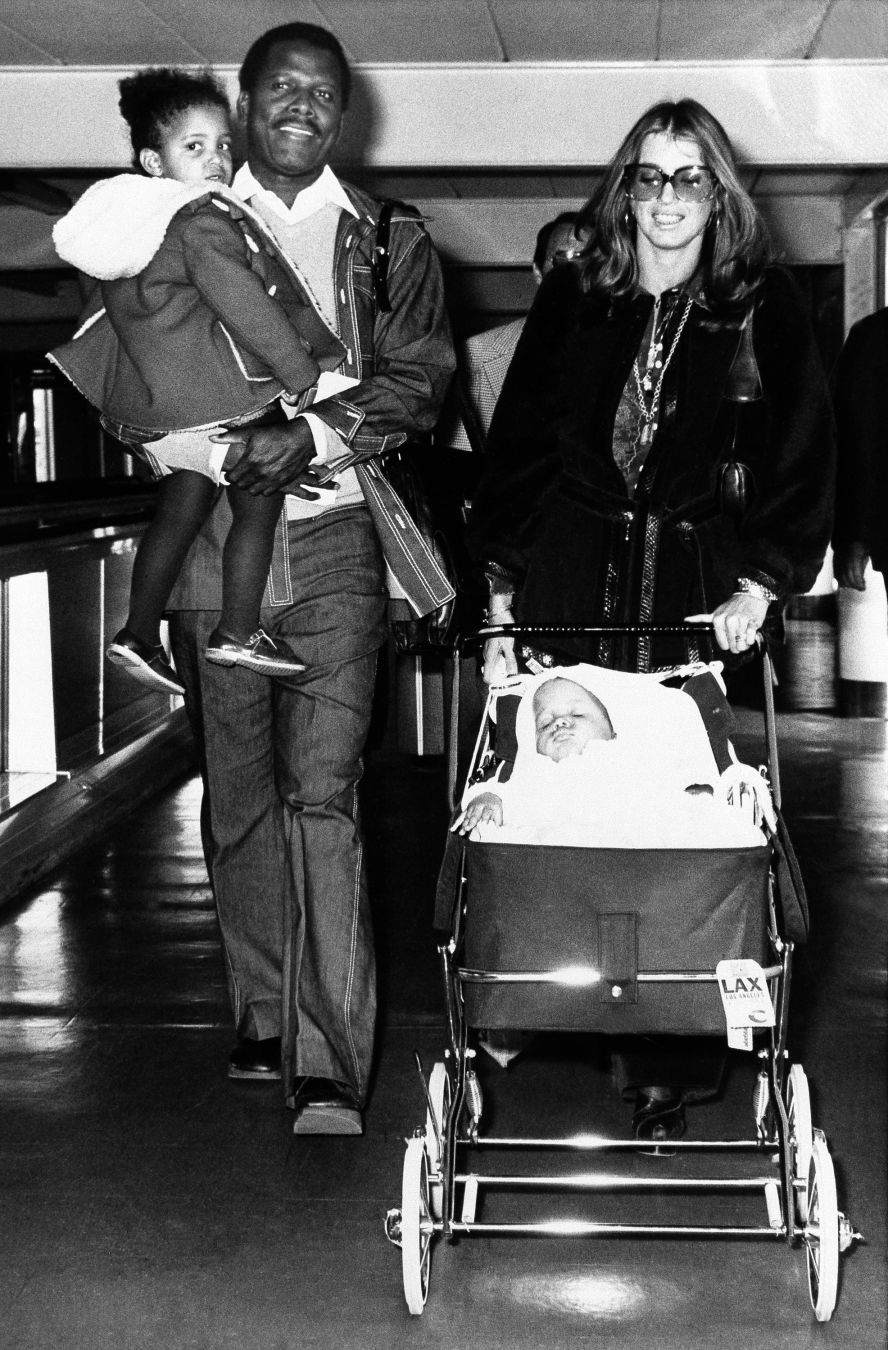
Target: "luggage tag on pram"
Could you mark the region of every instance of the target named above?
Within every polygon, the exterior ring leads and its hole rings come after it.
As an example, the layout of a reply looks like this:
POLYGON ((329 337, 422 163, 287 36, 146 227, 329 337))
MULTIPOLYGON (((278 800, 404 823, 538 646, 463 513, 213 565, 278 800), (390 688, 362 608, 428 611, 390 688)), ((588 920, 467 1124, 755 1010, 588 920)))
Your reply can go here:
POLYGON ((775 1026, 775 1013, 762 967, 756 961, 749 959, 731 959, 717 962, 716 974, 727 1023, 727 1038, 730 1049, 753 1050, 753 1029, 775 1026))

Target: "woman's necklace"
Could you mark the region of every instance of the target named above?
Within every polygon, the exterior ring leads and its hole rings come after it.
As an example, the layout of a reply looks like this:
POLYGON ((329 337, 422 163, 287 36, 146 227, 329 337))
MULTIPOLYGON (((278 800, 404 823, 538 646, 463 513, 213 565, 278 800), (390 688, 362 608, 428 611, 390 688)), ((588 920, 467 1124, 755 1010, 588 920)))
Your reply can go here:
POLYGON ((676 349, 693 304, 691 297, 687 301, 667 355, 663 358, 665 332, 669 315, 658 334, 661 297, 657 296, 654 302, 652 332, 643 375, 637 357, 634 362, 633 369, 639 407, 643 424, 639 441, 640 446, 647 448, 652 442, 658 426, 658 416, 664 378, 676 349))

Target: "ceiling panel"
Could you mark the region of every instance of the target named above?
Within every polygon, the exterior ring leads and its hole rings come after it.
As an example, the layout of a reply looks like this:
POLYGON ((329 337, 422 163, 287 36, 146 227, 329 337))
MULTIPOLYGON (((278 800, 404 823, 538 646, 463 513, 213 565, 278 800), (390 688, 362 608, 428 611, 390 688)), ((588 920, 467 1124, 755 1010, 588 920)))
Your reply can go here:
MULTIPOLYGON (((127 5, 128 11, 143 9, 155 16, 160 25, 177 35, 200 55, 196 59, 216 65, 239 65, 252 42, 267 29, 289 22, 300 21, 331 27, 330 22, 314 0, 250 0, 246 3, 239 3, 235 0, 136 0, 135 4, 127 5)), ((156 58, 151 56, 138 58, 147 64, 156 58)), ((76 4, 81 0, 67 0, 76 4)))
POLYGON ((34 41, 8 28, 4 22, 0 19, 0 65, 23 66, 34 64, 46 64, 53 60, 52 54, 45 50, 34 41))
POLYGON ((827 14, 811 53, 814 57, 832 59, 861 58, 888 58, 888 5, 885 0, 836 0, 827 14))
MULTIPOLYGON (((205 54, 168 29, 144 5, 126 0, 60 0, 51 6, 44 0, 3 0, 3 22, 5 30, 39 48, 53 61, 65 64, 139 64, 147 61, 187 63, 206 59, 205 54)), ((47 57, 33 58, 45 62, 47 57)))
POLYGON ((336 32, 353 59, 370 62, 463 61, 484 62, 503 60, 503 53, 489 10, 482 0, 431 0, 430 4, 415 0, 322 0, 328 26, 336 32))
POLYGON ((554 60, 654 60, 656 53, 658 0, 549 0, 548 4, 535 0, 490 0, 491 8, 501 34, 507 57, 511 61, 554 60))
POLYGON ((699 60, 704 51, 710 59, 804 59, 819 30, 829 0, 739 0, 663 0, 660 27, 659 59, 668 60, 699 60))
POLYGON ((338 33, 352 61, 376 63, 465 62, 719 60, 888 58, 888 0, 2 0, 0 19, 0 65, 80 64, 122 66, 178 61, 237 66, 250 42, 268 27, 295 20, 318 23, 338 33))

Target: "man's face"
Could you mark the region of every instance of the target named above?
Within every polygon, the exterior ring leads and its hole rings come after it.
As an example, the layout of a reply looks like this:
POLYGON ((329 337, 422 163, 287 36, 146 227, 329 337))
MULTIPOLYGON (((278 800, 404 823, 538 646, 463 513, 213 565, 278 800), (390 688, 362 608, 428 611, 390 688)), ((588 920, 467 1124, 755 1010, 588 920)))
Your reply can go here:
POLYGON ((291 199, 319 176, 329 159, 339 134, 343 117, 342 82, 339 64, 331 53, 301 42, 280 42, 273 47, 252 91, 242 91, 238 101, 238 112, 246 129, 248 163, 261 185, 291 199))

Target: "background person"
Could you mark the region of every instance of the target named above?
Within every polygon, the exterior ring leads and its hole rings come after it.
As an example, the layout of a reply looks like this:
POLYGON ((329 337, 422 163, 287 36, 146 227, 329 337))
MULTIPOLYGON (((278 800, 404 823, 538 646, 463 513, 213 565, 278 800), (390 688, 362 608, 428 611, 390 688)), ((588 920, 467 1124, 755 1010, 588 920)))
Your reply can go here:
MULTIPOLYGON (((526 315, 483 331, 467 339, 458 350, 459 379, 462 383, 462 398, 455 381, 445 416, 435 436, 438 443, 462 451, 482 449, 506 374, 526 320, 526 315), (468 431, 465 424, 468 419, 472 424, 468 431)), ((554 267, 571 260, 579 246, 574 233, 578 213, 566 212, 543 224, 537 235, 531 271, 538 286, 554 267)))
POLYGON ((189 711, 202 742, 206 786, 205 841, 224 945, 238 1039, 230 1064, 231 1077, 283 1078, 299 1133, 360 1133, 373 1052, 375 1008, 373 942, 358 810, 358 791, 387 603, 380 549, 353 470, 345 469, 320 493, 313 465, 346 454, 375 455, 434 425, 454 365, 439 264, 417 213, 398 206, 391 220, 388 275, 390 311, 378 306, 370 280, 381 203, 339 180, 329 167, 350 93, 350 71, 340 45, 331 32, 297 22, 269 30, 252 45, 241 68, 238 111, 246 133, 247 159, 232 187, 264 219, 287 255, 297 258, 315 299, 346 348, 343 384, 320 385, 310 411, 282 426, 239 430, 219 439, 222 457, 235 442, 245 450, 229 477, 234 486, 262 495, 287 490, 286 522, 272 564, 264 628, 292 643, 309 667, 303 675, 269 681, 242 669, 223 675, 199 658, 219 605, 220 543, 228 524, 221 500, 190 554, 172 602, 171 640, 189 711))
POLYGON ((839 585, 864 591, 866 566, 870 559, 875 570, 885 573, 888 560, 888 309, 881 309, 852 325, 836 366, 834 399, 838 442, 836 509, 833 537, 835 575, 839 585))
MULTIPOLYGON (((486 464, 470 523, 473 553, 488 577, 490 621, 559 624, 668 624, 711 612, 717 648, 735 656, 748 652, 771 607, 812 586, 831 532, 834 449, 829 401, 812 330, 796 288, 785 273, 769 267, 762 224, 738 176, 730 141, 718 121, 700 104, 688 99, 652 106, 626 135, 580 221, 591 235, 576 266, 555 269, 541 287, 514 356, 491 427, 486 464), (721 468, 729 460, 743 463, 755 489, 739 519, 719 491, 721 468), (740 421, 726 396, 735 362, 742 362, 759 398, 748 404, 740 421)), ((484 646, 485 680, 494 682, 526 662, 567 664, 573 659, 640 672, 704 654, 705 641, 689 636, 577 636, 549 645, 495 637, 484 646)), ((683 1129, 682 1097, 712 1092, 711 1073, 697 1075, 685 1049, 671 1066, 663 1046, 656 1055, 623 1062, 622 1087, 636 1098, 636 1129, 649 1135, 683 1129)))

